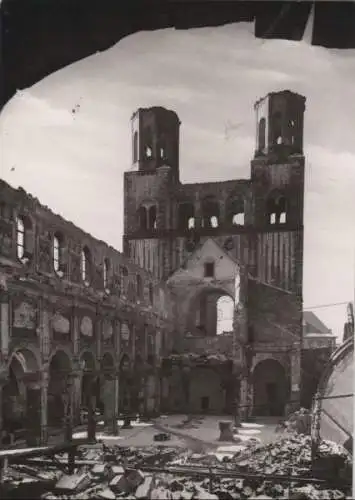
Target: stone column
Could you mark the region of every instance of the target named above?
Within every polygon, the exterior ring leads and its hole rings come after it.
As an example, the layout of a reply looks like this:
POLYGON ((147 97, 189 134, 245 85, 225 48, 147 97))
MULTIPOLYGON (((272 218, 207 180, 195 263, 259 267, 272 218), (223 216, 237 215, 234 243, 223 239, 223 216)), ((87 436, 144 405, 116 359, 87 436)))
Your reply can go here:
POLYGON ((3 359, 6 359, 8 357, 9 347, 10 326, 9 303, 10 298, 8 293, 4 288, 5 284, 2 288, 0 282, 0 351, 3 359))
POLYGON ((3 397, 3 389, 7 382, 8 373, 5 371, 4 367, 2 367, 0 373, 0 449, 1 449, 3 434, 3 402, 4 404, 3 397))
POLYGON ((119 430, 117 420, 118 420, 119 406, 119 370, 117 370, 115 374, 114 383, 114 409, 112 425, 112 431, 113 435, 119 435, 119 430))
POLYGON ((71 337, 73 344, 73 348, 74 356, 78 356, 79 355, 80 343, 80 324, 78 314, 78 310, 76 306, 76 304, 75 303, 72 309, 71 326, 71 337))
POLYGON ((27 440, 29 446, 36 446, 40 445, 42 438, 46 439, 47 421, 47 400, 46 396, 47 392, 46 382, 44 378, 42 378, 42 373, 30 373, 25 376, 24 380, 27 390, 27 402, 26 406, 27 428, 28 433, 27 440))
POLYGON ((71 400, 72 410, 73 426, 77 425, 80 421, 81 394, 81 385, 82 373, 80 369, 73 371, 71 375, 71 381, 70 385, 71 385, 72 398, 71 400))
POLYGON ((49 375, 47 371, 43 371, 41 374, 40 393, 40 406, 41 404, 40 411, 40 444, 43 445, 47 444, 48 440, 48 395, 49 375))
POLYGON ((300 390, 301 368, 301 345, 299 342, 295 342, 292 347, 291 354, 290 352, 291 380, 290 403, 287 411, 290 412, 296 411, 300 405, 300 390))

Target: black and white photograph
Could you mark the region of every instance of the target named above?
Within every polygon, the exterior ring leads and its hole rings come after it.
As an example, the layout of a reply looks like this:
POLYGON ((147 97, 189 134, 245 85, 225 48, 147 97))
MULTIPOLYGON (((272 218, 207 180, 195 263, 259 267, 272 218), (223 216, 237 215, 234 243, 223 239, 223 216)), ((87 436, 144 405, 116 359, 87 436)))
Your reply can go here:
POLYGON ((82 499, 109 500, 120 499, 353 499, 353 360, 355 276, 355 45, 321 41, 318 30, 322 13, 315 2, 266 2, 255 12, 257 2, 245 2, 241 16, 232 16, 239 2, 221 2, 220 17, 213 23, 202 17, 205 3, 212 12, 219 2, 195 2, 194 21, 187 2, 175 2, 176 21, 169 23, 169 4, 132 8, 125 18, 101 13, 100 22, 90 1, 76 9, 77 29, 65 2, 50 13, 52 0, 0 1, 4 57, 0 141, 0 498, 82 499), (151 19, 161 9, 163 21, 150 28, 143 21, 145 14, 151 19), (81 32, 80 14, 92 23, 88 33, 81 32), (279 4, 268 13, 267 4, 279 4))

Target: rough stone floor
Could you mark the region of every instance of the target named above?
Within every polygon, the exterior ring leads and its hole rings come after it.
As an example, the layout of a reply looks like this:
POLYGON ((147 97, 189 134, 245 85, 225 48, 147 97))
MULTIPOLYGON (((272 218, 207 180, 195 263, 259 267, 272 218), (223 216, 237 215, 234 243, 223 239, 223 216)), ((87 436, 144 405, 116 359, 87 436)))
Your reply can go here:
MULTIPOLYGON (((97 437, 108 444, 123 446, 129 446, 138 447, 155 445, 176 446, 184 448, 186 445, 182 439, 172 435, 170 441, 160 442, 155 442, 153 438, 155 434, 160 433, 149 423, 132 422, 133 429, 120 429, 120 435, 116 437, 108 435, 104 432, 98 432, 97 437)), ((183 432, 196 438, 222 446, 225 444, 218 441, 219 435, 219 421, 224 420, 231 420, 231 416, 193 416, 191 423, 182 427, 181 424, 186 419, 186 415, 171 415, 160 418, 161 424, 183 432)), ((258 422, 246 423, 242 423, 242 427, 239 432, 243 439, 252 438, 257 438, 261 443, 266 444, 277 440, 279 436, 275 431, 279 419, 258 419, 258 422)), ((75 433, 75 437, 85 437, 85 432, 75 433)), ((124 422, 119 421, 120 425, 124 422)))

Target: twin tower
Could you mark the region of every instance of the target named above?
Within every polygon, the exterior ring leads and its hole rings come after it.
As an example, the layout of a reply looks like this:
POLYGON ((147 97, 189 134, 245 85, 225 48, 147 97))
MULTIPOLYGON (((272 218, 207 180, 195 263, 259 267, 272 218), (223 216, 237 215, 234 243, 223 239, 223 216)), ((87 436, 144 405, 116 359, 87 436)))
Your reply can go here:
POLYGON ((304 167, 303 140, 305 97, 288 90, 271 93, 254 104, 256 119, 256 139, 250 179, 194 184, 184 184, 180 183, 179 160, 179 131, 181 123, 176 113, 161 107, 139 109, 132 117, 132 153, 133 171, 125 172, 124 183, 124 251, 134 262, 152 272, 158 280, 167 279, 201 243, 210 238, 232 253, 234 257, 249 267, 251 273, 263 280, 275 284, 295 293, 302 292, 304 167), (273 257, 261 242, 265 234, 271 235, 273 257), (284 259, 285 251, 289 253, 292 263, 284 259))

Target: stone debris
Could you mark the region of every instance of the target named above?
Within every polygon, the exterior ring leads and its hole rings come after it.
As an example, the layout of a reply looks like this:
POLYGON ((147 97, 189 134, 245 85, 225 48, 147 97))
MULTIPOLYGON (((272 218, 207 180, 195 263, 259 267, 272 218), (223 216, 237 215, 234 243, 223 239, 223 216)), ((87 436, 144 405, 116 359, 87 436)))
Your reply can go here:
POLYGON ((60 478, 55 487, 58 492, 70 492, 81 491, 85 489, 90 485, 91 481, 90 476, 85 473, 80 473, 82 474, 65 475, 60 478))
MULTIPOLYGON (((242 498, 247 499, 290 498, 295 499, 346 499, 346 492, 340 489, 297 481, 300 478, 314 477, 314 469, 311 473, 311 436, 293 434, 284 436, 274 443, 264 446, 257 444, 224 457, 221 463, 214 454, 193 453, 175 448, 165 448, 154 446, 144 448, 122 447, 102 447, 80 449, 75 474, 70 475, 54 470, 55 463, 45 471, 40 462, 37 466, 29 466, 9 465, 5 480, 13 486, 23 487, 24 495, 41 484, 42 488, 32 496, 28 493, 30 498, 41 498, 46 500, 91 499, 99 500, 128 499, 196 500, 200 499, 223 500, 242 498), (219 470, 250 474, 290 475, 294 478, 291 487, 287 481, 253 478, 236 479, 217 475, 219 470), (186 475, 183 471, 177 475, 161 471, 166 466, 186 468, 186 475), (201 469, 201 475, 197 474, 189 476, 188 466, 201 469), (106 452, 112 457, 111 463, 103 461, 106 452), (202 471, 212 471, 212 480, 204 475, 202 471), (47 490, 42 490, 45 480, 47 490), (153 466, 156 472, 148 472, 153 466)), ((317 466, 324 476, 350 479, 352 472, 351 457, 345 449, 324 440, 318 448, 319 461, 317 466), (340 474, 336 476, 332 475, 335 470, 340 474)))
POLYGON ((151 493, 154 486, 154 481, 155 479, 153 475, 146 475, 144 479, 142 484, 139 485, 135 492, 135 497, 138 499, 150 498, 151 493))

